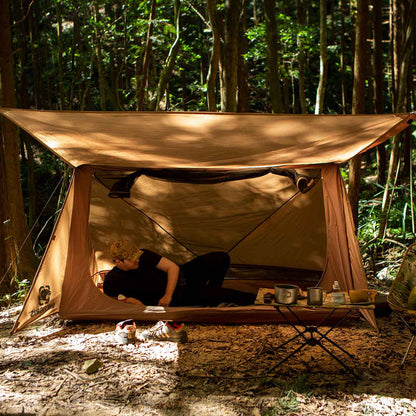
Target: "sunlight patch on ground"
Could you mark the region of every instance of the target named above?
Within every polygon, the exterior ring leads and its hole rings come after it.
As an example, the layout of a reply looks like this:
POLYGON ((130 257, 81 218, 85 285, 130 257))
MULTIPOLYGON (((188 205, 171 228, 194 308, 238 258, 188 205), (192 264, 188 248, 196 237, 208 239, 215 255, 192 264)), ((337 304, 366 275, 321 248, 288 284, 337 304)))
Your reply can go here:
POLYGON ((178 344, 173 342, 145 342, 137 344, 135 350, 140 354, 144 355, 149 360, 158 360, 162 359, 171 362, 178 361, 179 353, 178 344))
POLYGON ((352 404, 352 410, 358 412, 371 415, 389 415, 398 414, 396 410, 400 409, 400 415, 405 415, 414 416, 416 413, 416 400, 412 400, 404 398, 382 397, 378 395, 367 395, 362 401, 352 404))

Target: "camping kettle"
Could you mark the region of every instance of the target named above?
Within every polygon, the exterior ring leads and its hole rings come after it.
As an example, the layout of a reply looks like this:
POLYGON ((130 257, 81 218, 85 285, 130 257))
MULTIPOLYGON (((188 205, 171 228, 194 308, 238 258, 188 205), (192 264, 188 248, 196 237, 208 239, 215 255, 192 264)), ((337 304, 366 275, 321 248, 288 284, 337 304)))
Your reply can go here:
POLYGON ((298 293, 299 291, 299 287, 295 285, 285 284, 278 284, 276 285, 275 286, 275 298, 277 303, 291 305, 289 304, 293 304, 297 302, 298 293))

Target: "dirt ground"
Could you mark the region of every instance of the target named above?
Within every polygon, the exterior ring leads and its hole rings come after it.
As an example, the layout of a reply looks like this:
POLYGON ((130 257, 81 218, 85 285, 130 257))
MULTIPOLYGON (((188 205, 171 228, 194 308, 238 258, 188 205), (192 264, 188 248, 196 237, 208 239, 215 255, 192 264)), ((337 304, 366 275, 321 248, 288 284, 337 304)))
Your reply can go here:
MULTIPOLYGON (((295 349, 298 344, 293 343, 278 351, 273 348, 294 335, 293 329, 285 325, 266 324, 260 325, 187 325, 189 342, 184 344, 150 341, 127 345, 118 344, 114 337, 115 322, 65 322, 54 316, 45 319, 9 338, 9 332, 18 312, 18 307, 0 311, 0 415, 168 415, 226 416, 245 415, 416 415, 416 374, 415 351, 411 350, 405 369, 400 369, 400 363, 410 337, 395 317, 378 317, 379 333, 362 320, 356 320, 331 332, 331 338, 355 355, 354 359, 337 352, 344 362, 354 369, 356 378, 318 346, 308 346, 273 372, 267 373, 277 361, 295 349), (89 359, 98 359, 102 365, 94 374, 86 374, 82 365, 89 359)), ((138 325, 139 332, 152 325, 138 325)), ((324 342, 329 350, 336 352, 329 342, 324 342)))

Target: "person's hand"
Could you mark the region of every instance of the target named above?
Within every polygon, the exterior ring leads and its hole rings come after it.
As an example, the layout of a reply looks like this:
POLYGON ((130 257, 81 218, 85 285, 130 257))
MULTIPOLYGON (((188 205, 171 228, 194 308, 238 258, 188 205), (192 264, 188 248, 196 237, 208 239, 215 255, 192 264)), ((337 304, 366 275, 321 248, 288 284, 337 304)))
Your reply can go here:
POLYGON ((165 294, 159 301, 158 305, 161 306, 169 306, 170 303, 173 297, 165 294))

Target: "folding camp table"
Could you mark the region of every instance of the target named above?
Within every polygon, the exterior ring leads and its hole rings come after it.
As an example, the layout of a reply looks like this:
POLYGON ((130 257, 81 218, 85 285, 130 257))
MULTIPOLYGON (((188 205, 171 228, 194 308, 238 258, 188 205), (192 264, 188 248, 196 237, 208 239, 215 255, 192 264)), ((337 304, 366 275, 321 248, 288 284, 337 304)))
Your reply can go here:
POLYGON ((276 303, 277 302, 265 303, 263 299, 264 293, 269 292, 270 294, 270 289, 260 289, 255 303, 261 305, 271 305, 296 332, 295 336, 277 346, 272 350, 276 351, 293 342, 300 341, 300 345, 267 371, 270 373, 293 356, 302 350, 305 346, 318 346, 322 349, 345 368, 349 372, 355 376, 353 369, 346 364, 342 359, 324 345, 322 341, 327 341, 340 352, 351 358, 355 357, 349 352, 328 336, 337 327, 352 313, 361 309, 375 309, 374 303, 369 302, 358 304, 351 304, 349 297, 346 294, 346 303, 342 305, 332 303, 330 293, 324 303, 319 306, 309 306, 306 299, 298 299, 297 303, 289 305, 276 303), (319 311, 324 313, 323 318, 315 324, 307 324, 301 317, 301 311, 308 311, 314 313, 319 311), (325 326, 329 328, 323 328, 325 326))

